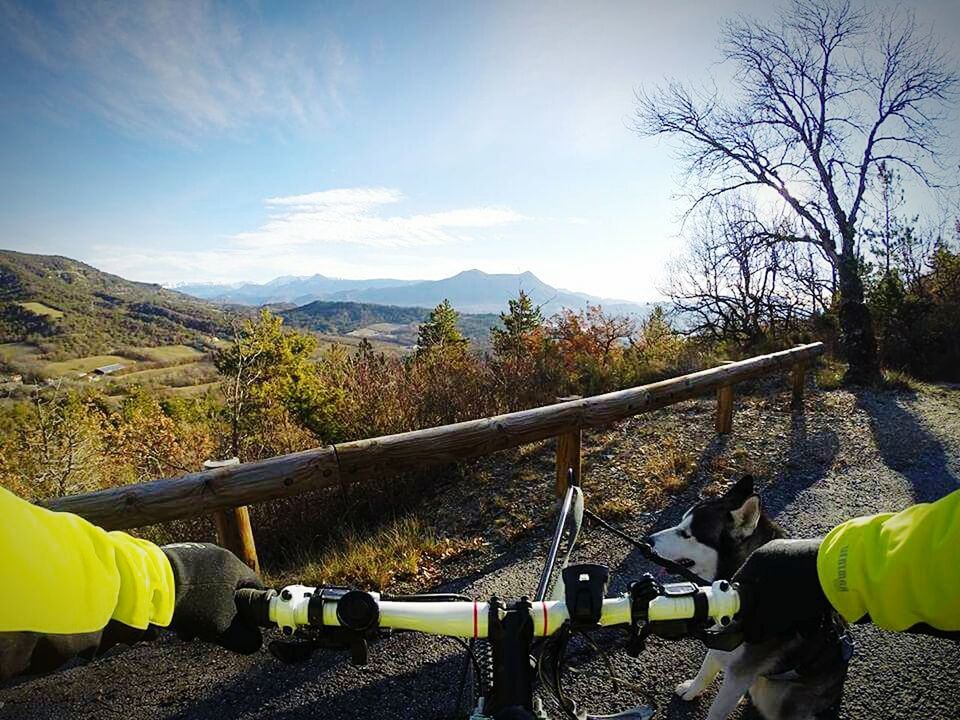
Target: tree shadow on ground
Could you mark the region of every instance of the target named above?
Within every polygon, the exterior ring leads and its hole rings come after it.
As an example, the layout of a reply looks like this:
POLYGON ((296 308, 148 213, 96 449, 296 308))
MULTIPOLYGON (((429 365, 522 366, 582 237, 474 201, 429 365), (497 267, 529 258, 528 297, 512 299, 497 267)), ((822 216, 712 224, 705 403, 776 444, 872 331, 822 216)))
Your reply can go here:
POLYGON ((764 509, 769 515, 776 517, 804 491, 825 478, 840 448, 839 438, 834 430, 821 430, 811 433, 808 429, 807 416, 801 407, 791 412, 790 443, 785 463, 767 480, 760 478, 761 486, 759 490, 764 509))
POLYGON ((864 390, 856 393, 858 407, 868 415, 870 428, 884 463, 892 470, 903 476, 911 483, 913 495, 916 502, 929 502, 937 500, 960 487, 960 481, 951 468, 949 457, 942 443, 907 406, 916 399, 916 394, 899 392, 883 392, 864 390))

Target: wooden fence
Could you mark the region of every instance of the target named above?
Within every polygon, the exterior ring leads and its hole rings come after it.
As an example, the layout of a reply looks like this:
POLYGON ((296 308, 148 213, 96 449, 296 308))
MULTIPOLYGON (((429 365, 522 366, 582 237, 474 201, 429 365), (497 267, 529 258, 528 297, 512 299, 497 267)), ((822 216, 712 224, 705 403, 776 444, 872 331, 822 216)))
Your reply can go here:
POLYGON ((582 430, 604 425, 714 391, 717 397, 716 432, 731 433, 734 402, 733 387, 738 381, 790 371, 794 403, 801 402, 806 368, 824 349, 822 343, 813 343, 780 352, 759 356, 655 383, 587 398, 563 398, 557 404, 491 417, 386 436, 341 443, 259 461, 220 467, 177 477, 60 498, 47 503, 51 509, 75 513, 106 529, 124 529, 215 513, 220 541, 254 567, 257 561, 249 520, 244 523, 246 505, 328 487, 345 486, 361 481, 386 478, 410 470, 472 458, 550 438, 557 438, 557 492, 563 493, 570 470, 579 480, 582 430))

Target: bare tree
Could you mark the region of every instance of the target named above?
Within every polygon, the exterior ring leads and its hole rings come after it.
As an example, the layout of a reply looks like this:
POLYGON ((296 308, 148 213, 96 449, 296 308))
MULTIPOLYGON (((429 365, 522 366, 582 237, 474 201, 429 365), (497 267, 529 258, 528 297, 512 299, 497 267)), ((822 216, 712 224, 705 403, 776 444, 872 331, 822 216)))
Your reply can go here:
POLYGON ((265 351, 264 345, 257 342, 257 338, 249 322, 243 327, 235 321, 232 328, 233 335, 231 344, 218 352, 215 358, 216 367, 225 378, 224 393, 227 398, 231 430, 230 451, 234 457, 240 457, 241 449, 241 425, 252 399, 253 392, 263 378, 264 368, 261 359, 265 351))
POLYGON ((688 330, 717 339, 732 339, 749 346, 765 338, 785 334, 816 312, 824 310, 829 297, 829 275, 824 273, 824 261, 807 245, 807 253, 801 252, 801 246, 782 240, 782 236, 791 233, 784 218, 763 218, 755 202, 729 197, 703 205, 697 215, 686 254, 672 264, 665 293, 671 298, 675 311, 683 317, 688 330))
POLYGON ((691 206, 738 189, 764 187, 774 190, 798 222, 797 232, 785 240, 817 245, 837 272, 843 349, 850 365, 849 380, 870 381, 877 373, 877 351, 870 315, 865 305, 857 241, 870 174, 882 162, 903 168, 930 185, 937 166, 935 149, 942 113, 957 84, 957 76, 930 35, 921 31, 910 13, 869 14, 845 0, 794 0, 773 25, 742 18, 727 22, 722 29, 722 52, 735 69, 732 82, 741 92, 724 100, 715 93, 698 92, 676 82, 639 94, 635 129, 644 136, 671 135, 682 140, 681 156, 690 178, 697 181, 691 206))
POLYGON ((33 479, 38 495, 42 497, 61 497, 81 489, 88 489, 96 484, 98 473, 96 432, 92 432, 90 424, 97 421, 86 412, 82 399, 62 394, 59 382, 52 393, 46 394, 36 391, 33 398, 33 417, 22 429, 23 446, 35 469, 33 479))

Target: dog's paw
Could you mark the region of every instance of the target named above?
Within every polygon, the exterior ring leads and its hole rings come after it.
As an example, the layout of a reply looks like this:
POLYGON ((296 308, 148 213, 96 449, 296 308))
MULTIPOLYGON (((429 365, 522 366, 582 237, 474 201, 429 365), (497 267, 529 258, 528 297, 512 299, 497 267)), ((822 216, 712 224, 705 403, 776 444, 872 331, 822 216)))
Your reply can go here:
POLYGON ((701 686, 698 686, 694 678, 683 682, 676 686, 675 691, 678 697, 685 701, 691 701, 698 697, 703 692, 705 688, 701 686))

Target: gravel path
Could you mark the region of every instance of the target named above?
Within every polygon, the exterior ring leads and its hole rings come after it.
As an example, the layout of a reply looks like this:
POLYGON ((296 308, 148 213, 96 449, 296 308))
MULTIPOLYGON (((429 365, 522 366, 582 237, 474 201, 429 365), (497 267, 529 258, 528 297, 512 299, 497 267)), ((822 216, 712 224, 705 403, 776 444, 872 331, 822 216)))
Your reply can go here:
MULTIPOLYGON (((738 400, 734 434, 722 440, 713 435, 713 402, 706 400, 688 402, 589 436, 585 476, 588 503, 613 489, 637 511, 621 524, 637 534, 672 523, 706 485, 746 470, 756 472, 765 506, 793 536, 815 536, 854 515, 900 509, 916 502, 936 499, 960 486, 960 390, 927 387, 922 393, 812 393, 803 416, 790 414, 787 395, 762 391, 738 400), (689 471, 664 510, 652 506, 648 473, 666 449, 689 471)), ((191 718, 451 718, 462 658, 452 641, 418 636, 399 636, 372 646, 369 667, 354 669, 339 655, 320 655, 300 666, 281 666, 265 650, 251 657, 237 657, 218 649, 167 637, 44 677, 25 680, 0 688, 0 718, 60 720, 85 717, 171 720, 191 718)), ((480 515, 461 523, 461 530, 492 514, 502 532, 495 541, 444 566, 444 576, 462 578, 440 586, 481 596, 531 593, 545 552, 547 525, 542 522, 520 533, 510 532, 517 520, 549 498, 551 466, 548 448, 480 462, 467 469, 467 477, 425 502, 440 527, 457 525, 457 508, 474 508, 480 515), (507 462, 516 480, 496 503, 488 504, 489 484, 505 477, 507 462)), ((960 718, 960 644, 918 636, 892 635, 866 626, 854 629, 857 647, 844 694, 841 718, 960 718)), ((654 639, 637 661, 615 651, 612 655, 619 673, 647 689, 659 706, 661 718, 704 718, 714 691, 689 705, 673 698, 672 687, 695 673, 704 651, 694 640, 670 643, 654 639)), ((632 692, 613 693, 600 660, 582 661, 568 677, 569 692, 593 711, 615 711, 641 702, 632 692)), ((614 590, 623 589, 627 580, 651 568, 620 541, 588 528, 578 551, 579 559, 605 562, 615 573, 614 590)), ((610 631, 600 641, 619 648, 620 636, 610 631)), ((745 704, 736 717, 756 717, 745 704)))

